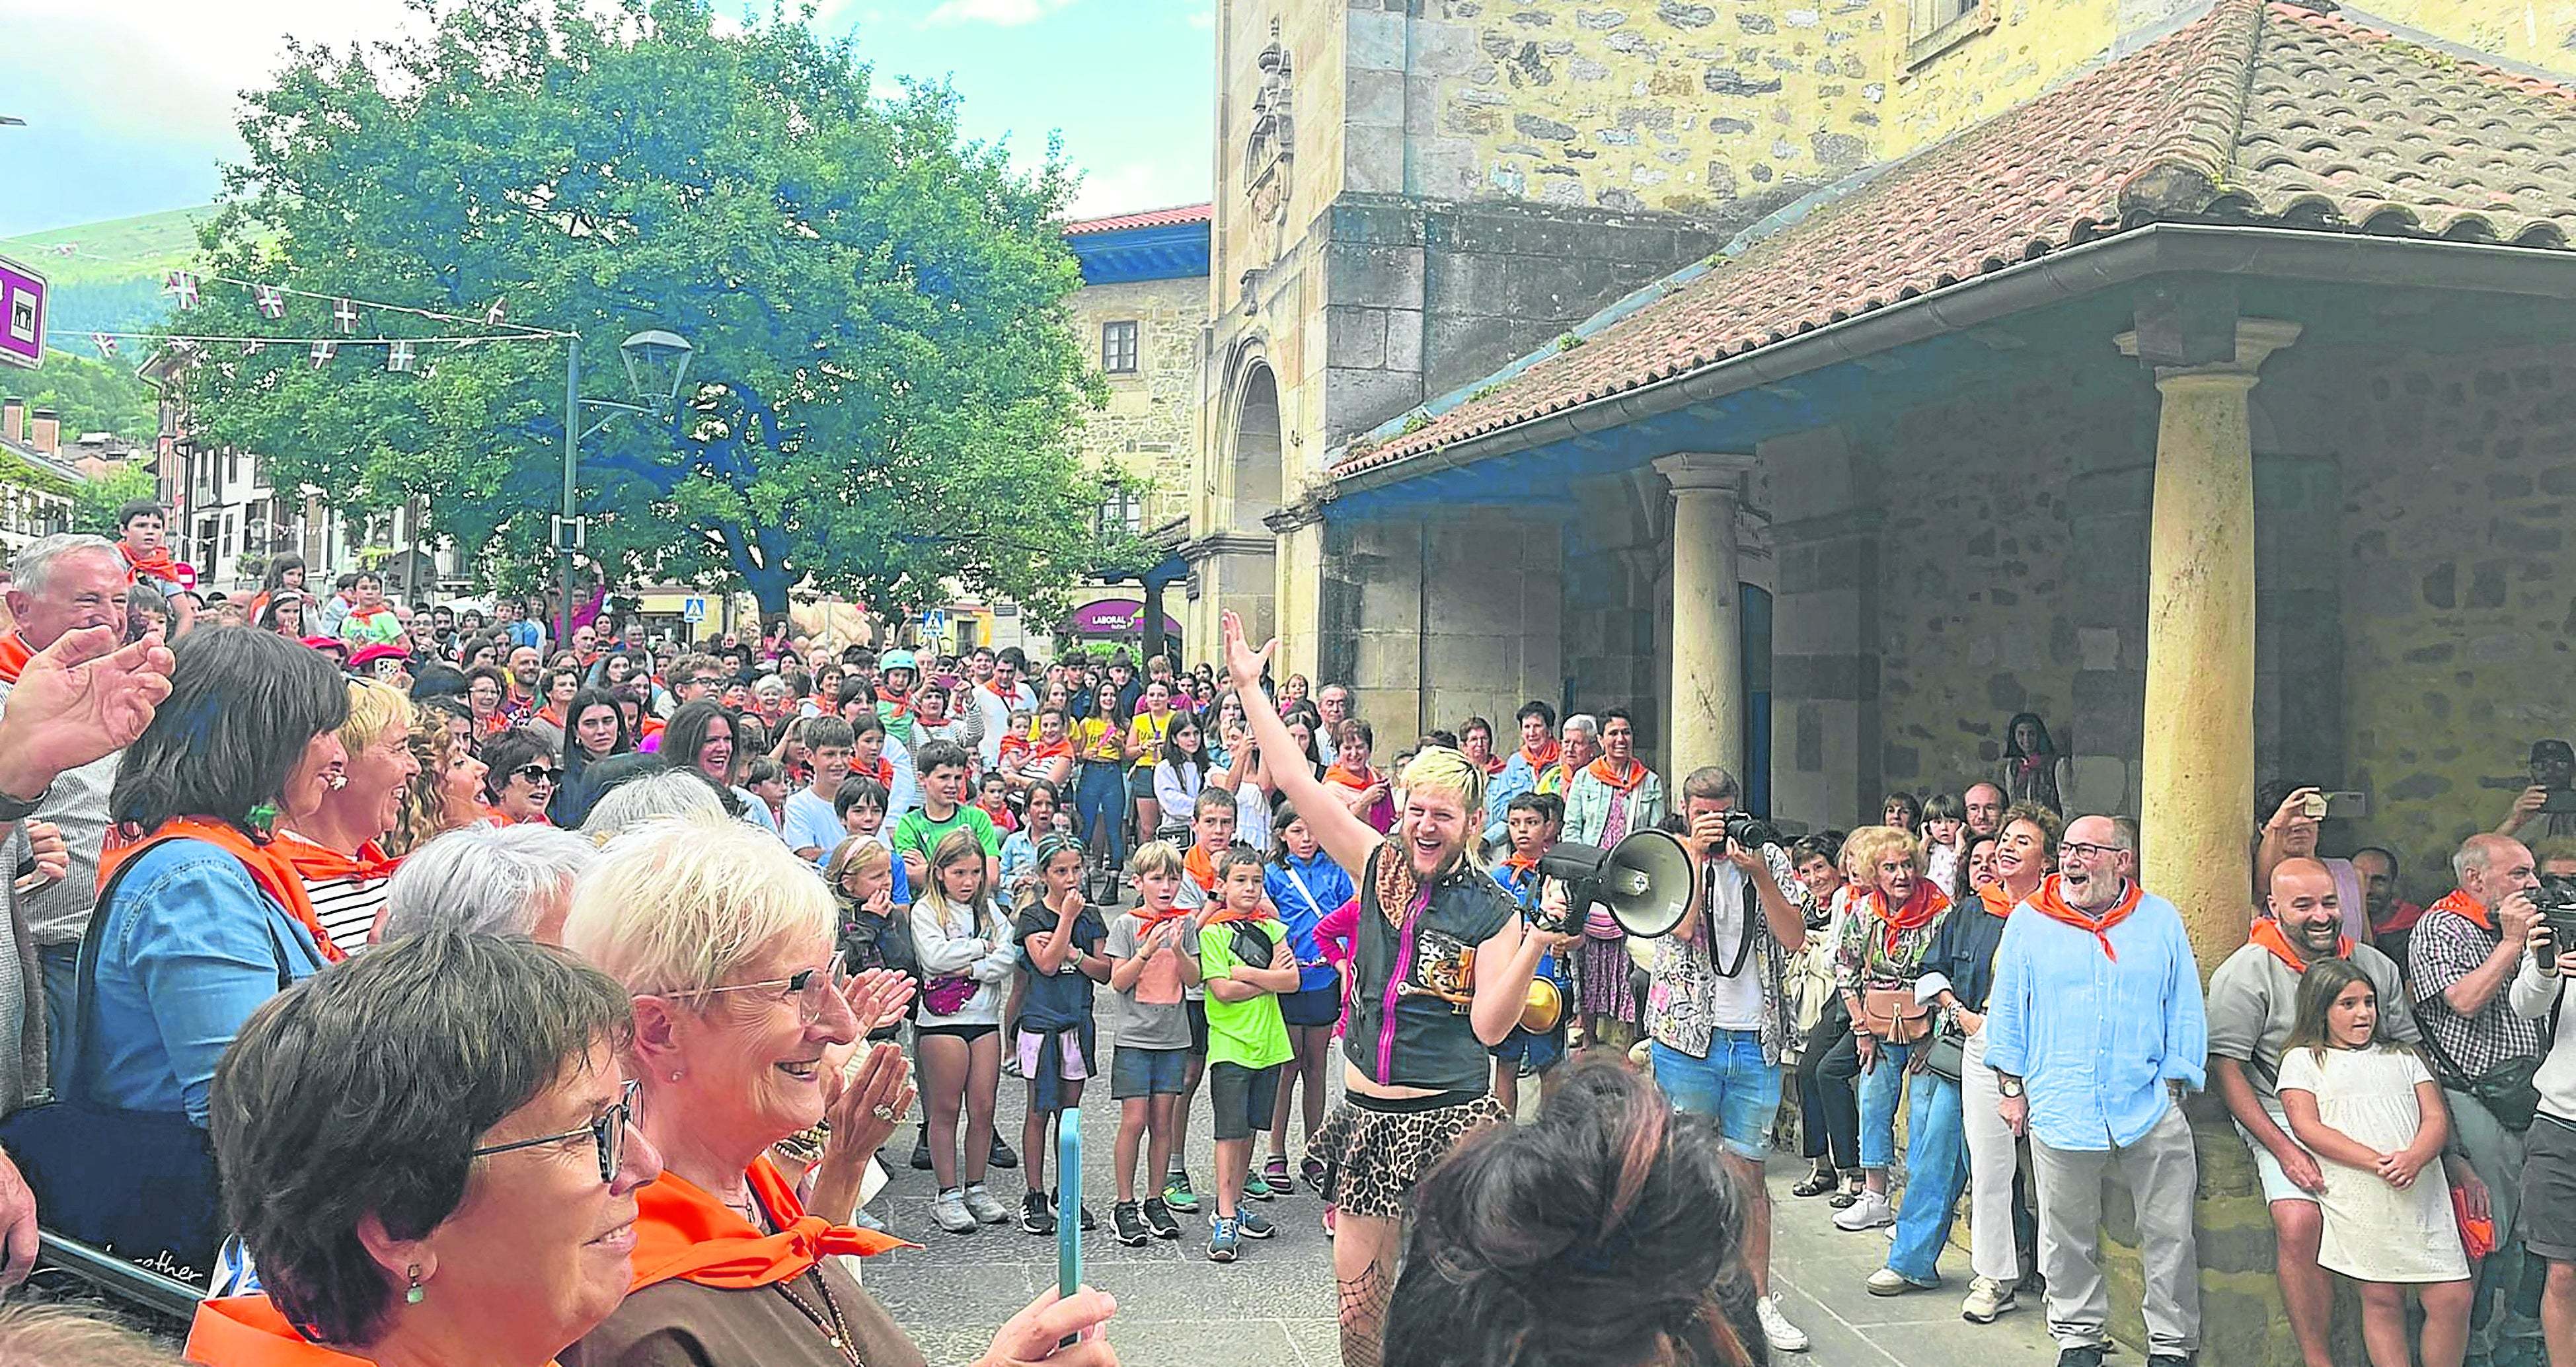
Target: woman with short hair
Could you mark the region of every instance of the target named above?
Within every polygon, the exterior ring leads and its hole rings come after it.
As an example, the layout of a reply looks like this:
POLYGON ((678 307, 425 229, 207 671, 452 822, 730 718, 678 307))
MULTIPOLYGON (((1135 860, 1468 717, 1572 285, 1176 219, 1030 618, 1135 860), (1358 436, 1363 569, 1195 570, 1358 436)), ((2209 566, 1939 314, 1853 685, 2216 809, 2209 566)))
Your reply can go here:
POLYGON ((488 767, 483 783, 489 818, 503 825, 547 822, 547 808, 562 774, 555 747, 532 727, 522 726, 505 731, 485 742, 481 754, 488 767))
POLYGON ((411 746, 415 707, 403 692, 383 682, 353 679, 347 683, 348 717, 337 733, 346 758, 342 770, 328 782, 315 812, 290 814, 281 824, 278 848, 297 870, 321 925, 344 955, 364 948, 385 900, 387 884, 399 860, 385 851, 380 840, 399 824, 406 793, 422 772, 411 746))
POLYGON ((632 1024, 627 998, 611 980, 562 951, 517 939, 444 931, 395 942, 280 995, 251 1017, 212 1080, 212 1131, 232 1223, 256 1251, 264 1294, 203 1302, 197 1312, 186 1355, 205 1367, 472 1364, 476 1367, 543 1367, 618 1305, 630 1278, 638 1191, 657 1176, 661 1157, 633 1127, 633 1086, 620 1077, 617 1054, 632 1024))
POLYGON ((496 826, 481 824, 444 834, 408 856, 389 881, 385 909, 376 938, 381 942, 444 928, 499 935, 525 935, 546 943, 559 943, 576 881, 596 860, 597 847, 585 836, 543 825, 496 826))
MULTIPOLYGON (((626 1302, 562 1358, 565 1367, 631 1367, 686 1362, 715 1367, 908 1367, 923 1356, 834 1254, 881 1252, 899 1241, 848 1227, 874 1150, 890 1135, 913 1098, 899 1047, 879 1043, 842 1068, 859 1033, 900 1017, 910 982, 879 970, 851 981, 857 1009, 836 980, 834 901, 812 868, 773 838, 732 822, 666 820, 641 826, 612 842, 575 896, 566 943, 616 978, 635 1003, 636 1025, 625 1059, 641 1088, 640 1126, 668 1162, 661 1180, 640 1193, 635 1276, 626 1302), (797 1136, 818 1157, 800 1192, 768 1152, 797 1136)), ((1052 1290, 997 1334, 989 1359, 1099 1364, 1115 1361, 1095 1332, 1110 1306, 1094 1292, 1057 1307, 1052 1290), (1087 1341, 1048 1357, 1055 1341, 1078 1331, 1087 1341)))
MULTIPOLYGON (((1846 920, 1836 957, 1836 986, 1853 1021, 1853 1041, 1860 1066, 1858 1140, 1864 1188, 1858 1200, 1833 1218, 1838 1229, 1857 1231, 1893 1224, 1896 1215, 1888 1194, 1888 1169, 1893 1157, 1895 1111, 1904 1076, 1930 1041, 1930 1011, 1915 999, 1915 984, 1950 915, 1953 903, 1928 879, 1924 847, 1911 833, 1889 826, 1857 828, 1845 842, 1843 859, 1865 891, 1846 920)), ((1929 1089, 1915 1088, 1916 1107, 1924 1105, 1929 1089)), ((1925 1123, 1919 1110, 1912 1122, 1925 1123)))

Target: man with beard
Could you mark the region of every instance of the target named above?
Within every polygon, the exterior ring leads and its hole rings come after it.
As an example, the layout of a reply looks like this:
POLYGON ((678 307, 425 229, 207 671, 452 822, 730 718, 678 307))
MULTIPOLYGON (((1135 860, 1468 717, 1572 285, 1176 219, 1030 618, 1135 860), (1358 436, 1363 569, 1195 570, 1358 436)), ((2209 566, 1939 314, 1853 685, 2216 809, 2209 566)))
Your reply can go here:
POLYGON ((2286 859, 2303 859, 2317 862, 2334 882, 2344 935, 2365 944, 2371 940, 2361 877, 2348 859, 2322 857, 2318 851, 2320 819, 2308 812, 2309 801, 2322 795, 2316 786, 2274 781, 2258 790, 2256 812, 2269 814, 2259 831, 2254 870, 2256 898, 2268 897, 2273 869, 2286 859))
POLYGON ((1969 837, 2000 835, 2005 822, 2006 799, 2001 789, 1991 782, 1980 782, 1970 786, 1963 795, 1966 831, 1969 837))
MULTIPOLYGON (((2376 948, 2348 937, 2334 878, 2314 859, 2290 858, 2274 866, 2266 917, 2255 922, 2250 940, 2213 973, 2208 992, 2210 1072, 2253 1156, 2276 1233, 2276 1271, 2289 1324, 2307 1367, 2333 1367, 2328 1341, 2333 1299, 2332 1281, 2318 1262, 2322 1221, 2316 1197, 2325 1181, 2316 1158, 2294 1140, 2277 1093, 2277 1072, 2296 1023, 2296 1000, 2306 966, 2323 958, 2346 958, 2370 980, 2379 1000, 2393 1004, 2405 1000, 2399 967, 2376 948)), ((2390 1009, 2379 1016, 2384 1037, 2413 1046, 2421 1037, 2411 1012, 2390 1009)), ((2454 1182, 2477 1179, 2455 1160, 2454 1182)))
MULTIPOLYGON (((1530 933, 1510 898, 1484 870, 1479 840, 1486 775, 1456 750, 1433 746, 1418 754, 1402 775, 1408 797, 1392 832, 1383 836, 1356 816, 1300 764, 1278 769, 1280 789, 1336 864, 1352 875, 1359 897, 1345 1042, 1344 1101, 1309 1144, 1332 1168, 1327 1199, 1339 1207, 1333 1249, 1343 1367, 1379 1367, 1386 1310, 1395 1285, 1400 1233, 1416 1185, 1467 1133, 1502 1120, 1502 1107, 1489 1093, 1490 1054, 1518 1023, 1546 942, 1530 933)), ((1295 740, 1259 682, 1278 643, 1250 648, 1236 614, 1222 618, 1225 665, 1258 746, 1271 755, 1292 752, 1295 740)))
POLYGON ((2108 1340, 2108 1300, 2100 1252, 2103 1179, 2116 1162, 2133 1194, 2142 1264, 2149 1367, 2188 1367, 2200 1342, 2200 1309, 2194 1216, 2198 1161, 2180 1099, 2203 1085, 2208 1039, 2199 974, 2181 917, 2170 901, 2143 891, 2118 872, 2126 838, 2109 818, 2095 814, 2068 824, 2060 851, 2060 869, 2010 917, 1997 950, 1987 1018, 1985 1063, 1998 1074, 1999 1110, 2007 1126, 2029 1135, 2038 1189, 2049 1330, 2060 1348, 2058 1367, 2100 1367, 2108 1340))

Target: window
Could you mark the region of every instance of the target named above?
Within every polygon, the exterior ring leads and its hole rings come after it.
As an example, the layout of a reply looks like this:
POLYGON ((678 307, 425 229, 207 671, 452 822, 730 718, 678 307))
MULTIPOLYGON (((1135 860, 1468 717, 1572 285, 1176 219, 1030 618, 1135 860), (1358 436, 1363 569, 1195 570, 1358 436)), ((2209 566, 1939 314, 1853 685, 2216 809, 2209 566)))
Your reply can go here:
POLYGON ((1105 534, 1121 529, 1132 535, 1142 535, 1144 530, 1144 502, 1141 494, 1133 490, 1116 490, 1102 504, 1099 517, 1099 528, 1105 534))
POLYGON ((1111 374, 1132 374, 1139 371, 1140 325, 1136 320, 1105 322, 1102 337, 1102 371, 1111 374))
POLYGON ((1985 16, 1980 14, 1982 0, 1909 0, 1909 24, 1907 57, 1910 64, 1919 64, 1983 29, 1985 16))

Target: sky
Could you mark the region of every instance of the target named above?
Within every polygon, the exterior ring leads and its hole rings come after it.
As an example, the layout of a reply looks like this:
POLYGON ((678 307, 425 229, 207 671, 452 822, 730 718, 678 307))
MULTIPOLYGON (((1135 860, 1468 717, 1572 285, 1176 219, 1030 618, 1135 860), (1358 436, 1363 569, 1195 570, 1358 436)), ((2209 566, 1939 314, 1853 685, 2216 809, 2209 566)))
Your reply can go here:
MULTIPOLYGON (((266 84, 282 61, 286 36, 338 45, 395 36, 419 25, 402 0, 0 0, 0 114, 25 118, 27 127, 0 127, 0 237, 208 203, 219 190, 218 164, 238 157, 238 92, 266 84)), ((1004 139, 1028 161, 1041 156, 1048 134, 1061 131, 1069 158, 1087 174, 1074 211, 1087 216, 1201 201, 1209 195, 1213 112, 1212 19, 1215 0, 819 0, 814 27, 831 37, 853 34, 879 76, 948 77, 960 92, 967 135, 988 141, 1004 139)), ((716 0, 719 16, 744 13, 747 0, 716 0)))

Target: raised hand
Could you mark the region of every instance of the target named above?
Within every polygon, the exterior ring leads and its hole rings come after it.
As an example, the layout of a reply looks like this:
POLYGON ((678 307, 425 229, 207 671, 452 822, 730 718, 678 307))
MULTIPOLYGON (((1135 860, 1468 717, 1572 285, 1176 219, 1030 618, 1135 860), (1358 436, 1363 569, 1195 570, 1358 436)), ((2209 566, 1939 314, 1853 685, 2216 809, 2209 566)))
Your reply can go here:
POLYGON ((1248 646, 1239 616, 1231 611, 1221 616, 1225 662, 1229 678, 1239 692, 1258 689, 1263 670, 1277 651, 1278 642, 1275 637, 1256 651, 1248 646))
POLYGON ((119 649, 113 627, 69 631, 27 663, 0 719, 0 792, 29 800, 39 795, 56 775, 118 751, 138 739, 171 689, 172 656, 157 633, 119 649))

